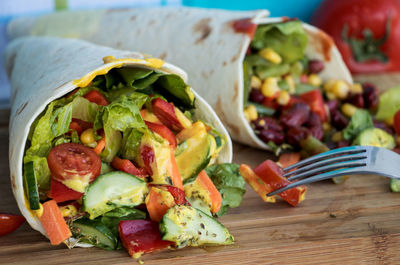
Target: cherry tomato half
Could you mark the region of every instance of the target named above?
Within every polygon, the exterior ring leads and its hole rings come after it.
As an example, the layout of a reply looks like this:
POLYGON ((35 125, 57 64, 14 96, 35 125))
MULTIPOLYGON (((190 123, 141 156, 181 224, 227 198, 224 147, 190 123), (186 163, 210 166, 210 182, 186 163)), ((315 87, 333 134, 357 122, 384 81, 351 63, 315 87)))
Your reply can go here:
POLYGON ((80 144, 74 143, 65 143, 54 147, 50 152, 47 159, 50 170, 53 178, 61 182, 65 180, 72 179, 76 179, 77 176, 85 176, 90 175, 90 181, 94 180, 100 173, 101 167, 101 160, 99 156, 91 149, 87 147, 80 144))
POLYGON ((25 222, 25 218, 23 216, 10 214, 0 214, 0 236, 6 235, 14 231, 15 230, 25 222))

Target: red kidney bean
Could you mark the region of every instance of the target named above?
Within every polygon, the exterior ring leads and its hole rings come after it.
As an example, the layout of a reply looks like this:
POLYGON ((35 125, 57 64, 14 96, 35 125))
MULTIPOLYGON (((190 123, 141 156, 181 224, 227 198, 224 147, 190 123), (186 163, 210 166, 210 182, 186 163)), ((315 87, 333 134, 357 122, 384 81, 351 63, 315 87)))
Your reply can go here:
POLYGON ((286 142, 291 145, 295 146, 299 146, 301 140, 305 140, 310 133, 309 130, 303 127, 297 126, 293 126, 295 127, 290 127, 286 133, 285 138, 286 142))
POLYGON ((331 122, 334 127, 339 130, 341 130, 345 128, 348 125, 349 121, 341 112, 336 109, 330 113, 331 115, 331 122))
POLYGON ((383 130, 392 135, 394 134, 394 133, 393 129, 389 127, 386 123, 379 121, 375 120, 373 121, 374 127, 379 128, 383 130))
POLYGON ((369 109, 373 109, 377 108, 379 101, 378 94, 377 96, 377 91, 376 87, 372 84, 368 83, 364 83, 363 86, 363 95, 365 106, 365 107, 369 109))
POLYGON ((262 103, 265 98, 266 97, 262 94, 261 90, 257 89, 252 89, 249 96, 250 101, 257 103, 262 104, 262 103))
POLYGON ((334 111, 335 110, 339 107, 339 101, 337 100, 331 100, 327 102, 326 105, 327 105, 330 112, 334 111))
POLYGON ((345 147, 350 146, 350 141, 348 140, 342 140, 338 142, 337 148, 345 147))
POLYGON ((308 119, 310 113, 310 109, 308 105, 304 103, 300 102, 294 104, 291 108, 283 111, 280 117, 280 120, 283 125, 287 127, 300 126, 305 123, 308 119))
POLYGON ((323 70, 324 68, 324 63, 320 60, 316 60, 312 59, 314 60, 309 60, 308 65, 308 67, 309 73, 313 74, 317 74, 323 70))
POLYGON ((364 98, 362 93, 357 93, 359 94, 354 94, 349 97, 347 101, 349 103, 359 108, 364 108, 364 98))
POLYGON ((325 143, 326 145, 329 149, 333 149, 337 148, 337 143, 330 141, 325 143))
POLYGON ((395 153, 400 154, 400 147, 395 147, 397 148, 392 149, 392 151, 397 152, 395 153))
POLYGON ((280 132, 268 129, 263 129, 259 134, 260 139, 267 143, 270 141, 271 141, 278 145, 282 144, 284 141, 284 136, 283 131, 280 132))
POLYGON ((269 117, 259 117, 257 120, 253 121, 254 126, 257 130, 261 130, 268 129, 280 132, 283 131, 283 127, 278 123, 278 121, 273 118, 269 117))
POLYGON ((322 123, 320 118, 316 113, 312 112, 311 111, 308 119, 304 126, 309 129, 312 135, 319 140, 321 140, 323 136, 323 132, 322 123))

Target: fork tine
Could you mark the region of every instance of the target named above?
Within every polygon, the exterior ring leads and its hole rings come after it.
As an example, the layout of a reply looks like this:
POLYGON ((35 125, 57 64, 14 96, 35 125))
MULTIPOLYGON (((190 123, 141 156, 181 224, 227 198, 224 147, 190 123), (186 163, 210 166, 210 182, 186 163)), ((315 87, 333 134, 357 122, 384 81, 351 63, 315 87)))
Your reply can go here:
MULTIPOLYGON (((335 157, 329 159, 323 160, 309 164, 300 168, 294 170, 286 173, 282 176, 287 177, 299 174, 316 168, 340 162, 351 161, 355 161, 367 158, 366 154, 360 154, 358 153, 356 154, 347 155, 335 157)), ((296 179, 292 177, 288 180, 296 179)))
POLYGON ((316 175, 309 178, 294 182, 286 186, 267 194, 267 196, 272 196, 298 186, 307 184, 320 181, 323 180, 343 175, 347 175, 357 173, 356 171, 352 171, 353 168, 342 168, 316 175))
POLYGON ((360 146, 348 146, 350 147, 345 147, 332 150, 311 157, 303 160, 297 163, 287 167, 283 169, 284 172, 288 172, 295 168, 299 168, 325 159, 337 156, 345 155, 362 153, 366 152, 366 149, 360 146))
POLYGON ((367 164, 365 160, 356 160, 358 161, 344 162, 340 162, 333 164, 312 169, 296 175, 290 178, 289 180, 292 181, 298 179, 306 178, 311 176, 320 174, 329 171, 342 168, 352 168, 365 166, 367 164))

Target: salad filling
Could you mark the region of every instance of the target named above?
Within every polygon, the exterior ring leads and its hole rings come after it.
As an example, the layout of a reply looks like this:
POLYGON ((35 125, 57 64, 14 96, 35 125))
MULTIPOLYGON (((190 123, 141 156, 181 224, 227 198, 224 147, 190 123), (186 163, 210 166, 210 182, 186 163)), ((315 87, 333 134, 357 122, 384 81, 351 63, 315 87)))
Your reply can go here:
POLYGON ((207 122, 193 119, 195 97, 190 87, 177 75, 139 67, 110 69, 106 74, 98 75, 86 86, 78 88, 67 95, 50 103, 32 124, 26 146, 24 161, 25 194, 31 211, 38 216, 52 244, 65 242, 72 247, 76 242, 85 243, 107 249, 127 248, 130 255, 137 258, 142 254, 165 248, 207 245, 227 245, 233 243, 233 238, 225 227, 212 216, 223 215, 229 207, 238 207, 245 191, 245 183, 239 173, 239 166, 232 164, 214 164, 226 141, 224 137, 207 122))

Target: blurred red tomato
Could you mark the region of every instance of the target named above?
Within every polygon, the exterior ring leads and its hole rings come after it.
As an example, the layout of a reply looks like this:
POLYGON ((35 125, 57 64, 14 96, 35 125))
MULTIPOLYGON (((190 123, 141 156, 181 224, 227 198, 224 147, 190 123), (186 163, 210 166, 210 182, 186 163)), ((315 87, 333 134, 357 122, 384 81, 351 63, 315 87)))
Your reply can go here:
POLYGON ((315 11, 311 20, 313 24, 322 29, 332 36, 345 61, 351 72, 358 73, 396 71, 400 71, 400 0, 325 0, 315 11))

